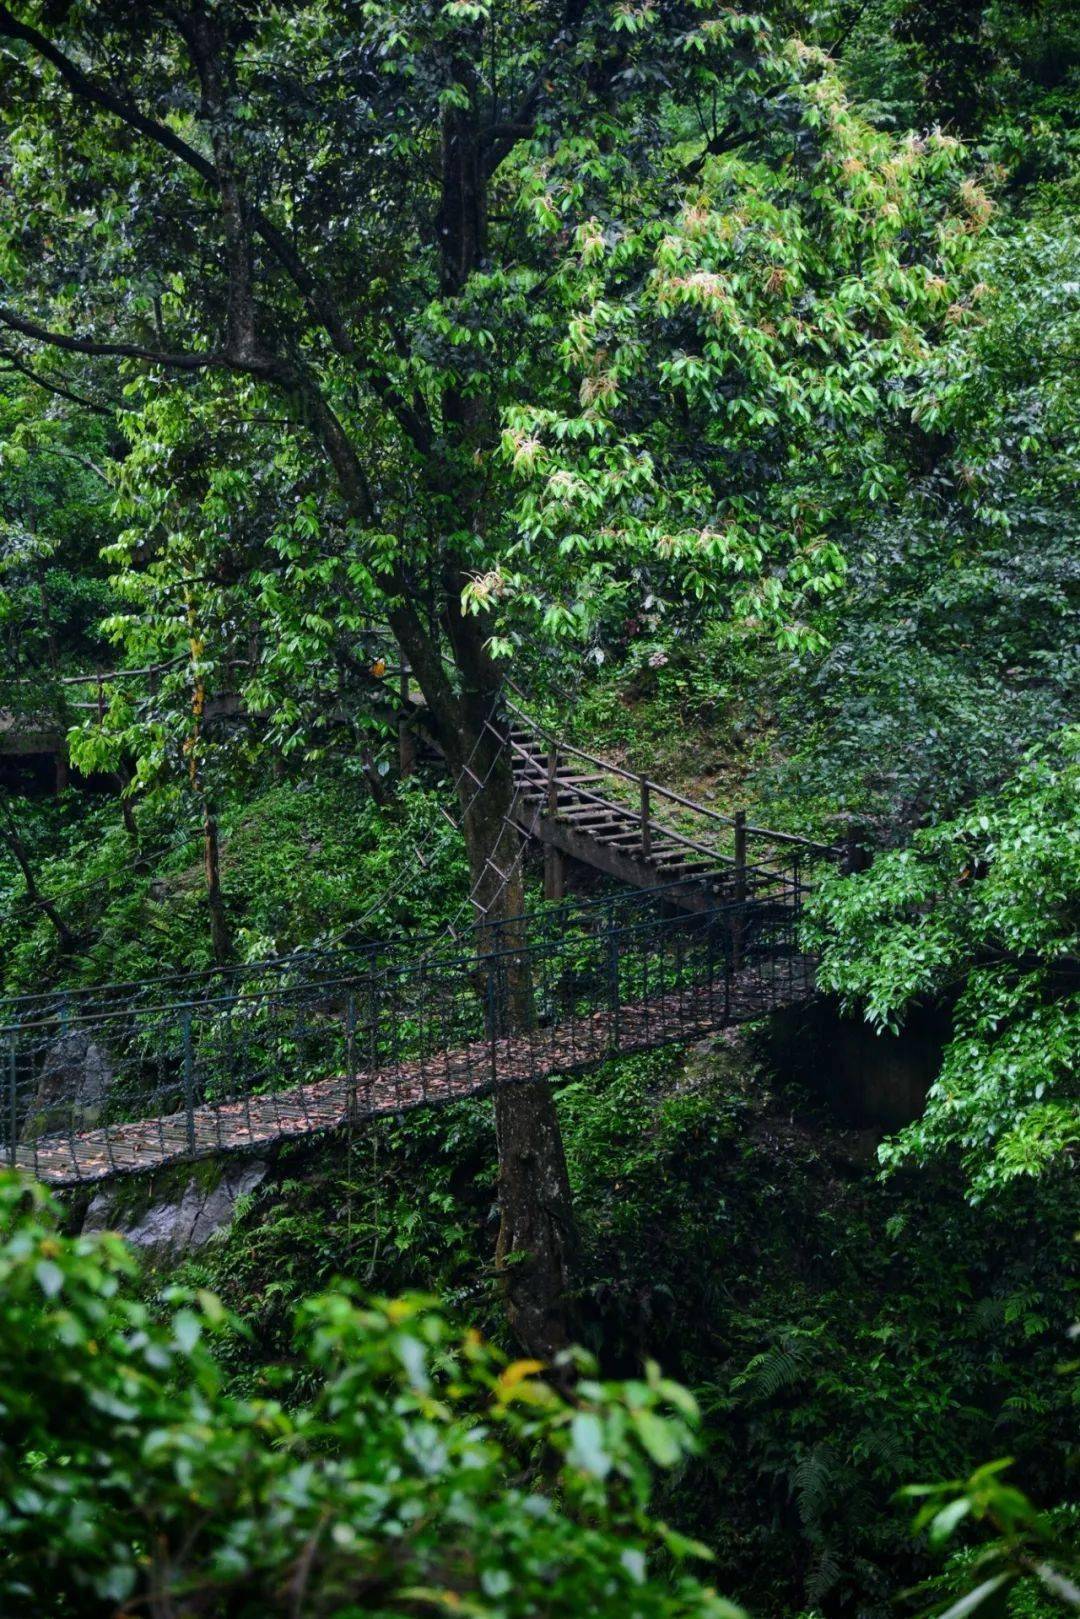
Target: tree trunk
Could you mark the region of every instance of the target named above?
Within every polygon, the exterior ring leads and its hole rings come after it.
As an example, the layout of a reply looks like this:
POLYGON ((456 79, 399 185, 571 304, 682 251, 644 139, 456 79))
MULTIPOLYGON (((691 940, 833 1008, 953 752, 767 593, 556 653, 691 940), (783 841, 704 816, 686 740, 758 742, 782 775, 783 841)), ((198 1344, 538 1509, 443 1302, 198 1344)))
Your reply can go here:
POLYGON ((7 845, 22 874, 28 903, 43 912, 56 932, 63 954, 71 954, 76 950, 78 942, 54 903, 40 892, 30 860, 29 855, 9 813, 6 827, 0 832, 0 836, 7 845))
MULTIPOLYGON (((494 1105, 499 1168, 500 1225, 495 1258, 511 1329, 529 1354, 547 1359, 566 1345, 570 1337, 570 1296, 577 1246, 567 1165, 554 1098, 549 1082, 512 1082, 495 1090, 494 1105)), ((520 918, 524 908, 521 836, 511 819, 515 789, 507 750, 493 735, 473 736, 474 764, 462 776, 460 792, 475 907, 474 924, 484 986, 496 988, 486 996, 490 1036, 501 1037, 529 1029, 535 1017, 529 959, 517 951, 526 944, 520 918)))
POLYGON ((500 1226, 495 1257, 511 1328, 530 1355, 548 1359, 570 1340, 570 1292, 576 1261, 577 1242, 568 1174, 557 1112, 550 1085, 546 1081, 511 1086, 496 1092, 494 1104, 499 1167, 500 1226))
POLYGON ((217 823, 210 810, 209 804, 204 801, 203 830, 204 852, 204 866, 208 906, 210 917, 212 949, 215 962, 220 965, 229 959, 231 942, 220 883, 220 861, 217 823))

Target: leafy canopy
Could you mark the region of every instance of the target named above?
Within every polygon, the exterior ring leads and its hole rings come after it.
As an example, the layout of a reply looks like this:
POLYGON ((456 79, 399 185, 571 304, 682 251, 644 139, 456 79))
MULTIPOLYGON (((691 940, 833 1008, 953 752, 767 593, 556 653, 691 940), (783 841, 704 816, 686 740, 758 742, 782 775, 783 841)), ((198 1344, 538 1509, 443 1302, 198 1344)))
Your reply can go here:
POLYGON ((146 579, 125 627, 145 655, 148 612, 162 651, 186 645, 194 622, 201 648, 258 627, 268 669, 293 674, 404 596, 452 620, 462 594, 505 653, 540 620, 548 634, 589 634, 598 621, 656 596, 678 607, 712 597, 796 640, 810 636, 809 609, 839 581, 845 528, 887 493, 890 433, 908 431, 916 381, 947 329, 970 318, 968 258, 990 207, 951 137, 898 138, 876 131, 852 110, 830 58, 754 18, 696 0, 646 6, 389 4, 216 8, 205 39, 191 18, 113 5, 21 6, 6 15, 11 88, 1 107, 11 160, 3 206, 0 266, 11 293, 1 317, 27 352, 66 343, 65 364, 101 364, 95 344, 121 358, 132 531, 115 560, 146 579))

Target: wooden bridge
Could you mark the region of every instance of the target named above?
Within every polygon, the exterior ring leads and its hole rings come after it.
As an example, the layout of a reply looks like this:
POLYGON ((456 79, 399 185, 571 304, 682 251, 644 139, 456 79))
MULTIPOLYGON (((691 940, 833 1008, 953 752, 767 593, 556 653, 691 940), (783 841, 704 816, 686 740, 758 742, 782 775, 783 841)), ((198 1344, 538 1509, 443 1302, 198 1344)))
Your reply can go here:
POLYGON ((511 703, 509 738, 518 793, 517 823, 525 835, 541 842, 545 852, 545 894, 552 901, 564 898, 564 862, 568 857, 619 881, 647 891, 680 885, 680 904, 695 911, 712 907, 721 899, 738 905, 763 889, 774 890, 780 877, 787 904, 801 904, 804 867, 825 861, 857 865, 857 853, 851 844, 829 844, 751 823, 743 811, 728 816, 672 790, 642 774, 636 774, 546 734, 522 709, 511 703))
POLYGON ((589 1067, 608 1058, 684 1042, 803 999, 813 990, 812 964, 799 948, 791 874, 780 873, 741 903, 692 903, 687 884, 541 908, 512 922, 488 925, 479 955, 444 939, 306 955, 204 974, 57 996, 27 997, 0 1006, 0 1159, 61 1188, 228 1151, 257 1151, 285 1138, 317 1133, 355 1120, 435 1105, 589 1067))
MULTIPOLYGON (((544 848, 546 905, 525 917, 484 926, 464 944, 452 937, 382 942, 144 983, 0 1002, 0 1159, 62 1187, 228 1151, 256 1151, 282 1139, 331 1129, 353 1120, 448 1102, 508 1085, 567 1074, 611 1057, 685 1041, 791 1004, 812 992, 813 970, 796 939, 808 868, 851 861, 851 850, 751 824, 743 814, 728 816, 549 735, 520 707, 510 704, 507 734, 517 791, 512 815, 523 835, 544 848), (591 903, 564 900, 565 863, 569 858, 620 884, 621 892, 591 903)), ((410 700, 407 671, 387 670, 405 768, 412 762, 423 712, 410 700)), ((100 718, 108 676, 93 676, 100 718)))

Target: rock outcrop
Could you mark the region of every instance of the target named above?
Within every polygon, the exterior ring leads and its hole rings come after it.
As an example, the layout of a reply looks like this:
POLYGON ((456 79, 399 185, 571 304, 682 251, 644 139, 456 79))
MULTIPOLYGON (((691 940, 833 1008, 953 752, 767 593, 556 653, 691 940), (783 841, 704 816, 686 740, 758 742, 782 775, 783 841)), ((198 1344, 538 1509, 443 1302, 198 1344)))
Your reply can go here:
POLYGON ((215 1165, 211 1174, 205 1165, 195 1172, 181 1165, 150 1181, 105 1186, 90 1202, 82 1227, 85 1232, 111 1230, 119 1232, 155 1266, 178 1259, 187 1252, 197 1249, 225 1230, 231 1222, 236 1199, 254 1190, 267 1175, 267 1165, 259 1159, 228 1159, 215 1165))

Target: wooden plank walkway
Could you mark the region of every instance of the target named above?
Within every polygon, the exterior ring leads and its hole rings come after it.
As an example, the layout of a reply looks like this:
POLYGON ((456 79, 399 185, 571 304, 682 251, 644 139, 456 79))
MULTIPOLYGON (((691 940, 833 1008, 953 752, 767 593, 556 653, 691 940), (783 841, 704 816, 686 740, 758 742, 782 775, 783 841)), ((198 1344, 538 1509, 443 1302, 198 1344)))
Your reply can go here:
POLYGON ((728 816, 649 779, 545 734, 532 718, 515 704, 509 704, 512 767, 518 792, 517 822, 522 833, 545 846, 545 897, 556 901, 563 896, 562 860, 567 856, 629 886, 650 890, 694 880, 677 903, 689 910, 707 910, 718 903, 741 902, 764 892, 781 893, 781 903, 797 910, 804 885, 802 871, 809 861, 837 862, 847 855, 841 847, 751 824, 743 812, 728 816))
POLYGON ((614 1056, 641 1052, 703 1036, 808 997, 814 990, 813 960, 805 955, 767 960, 724 981, 669 991, 636 1004, 598 1010, 585 1020, 468 1045, 351 1077, 339 1073, 301 1085, 217 1103, 206 1101, 187 1112, 19 1143, 16 1164, 54 1187, 69 1187, 117 1175, 150 1171, 176 1160, 202 1158, 225 1152, 258 1150, 281 1140, 317 1134, 347 1123, 484 1094, 504 1086, 567 1074, 614 1056))

